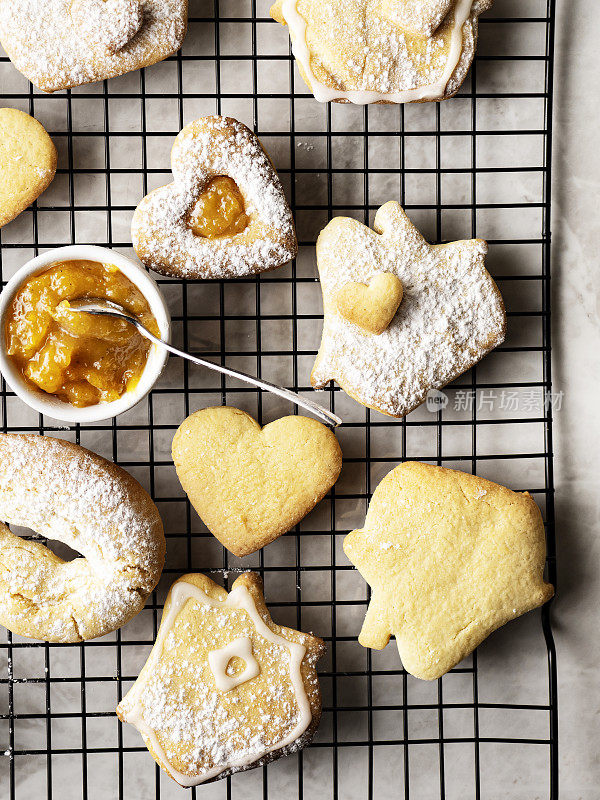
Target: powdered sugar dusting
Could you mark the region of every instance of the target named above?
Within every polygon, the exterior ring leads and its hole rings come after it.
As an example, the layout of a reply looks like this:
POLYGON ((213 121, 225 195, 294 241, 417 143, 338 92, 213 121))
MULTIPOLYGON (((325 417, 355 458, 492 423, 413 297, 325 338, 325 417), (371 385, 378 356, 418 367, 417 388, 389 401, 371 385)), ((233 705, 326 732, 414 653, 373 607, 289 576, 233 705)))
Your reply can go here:
POLYGON ((244 125, 230 118, 213 116, 202 118, 186 126, 177 137, 172 152, 172 166, 174 182, 153 192, 145 198, 136 210, 132 226, 132 240, 139 257, 149 266, 162 273, 187 278, 209 278, 240 277, 276 268, 295 256, 297 248, 292 216, 277 174, 255 135, 244 125), (232 237, 210 239, 195 235, 187 224, 187 217, 201 193, 211 179, 218 176, 228 176, 236 182, 244 199, 249 223, 243 231, 232 237))
POLYGON ((63 441, 41 436, 2 434, 0 438, 0 520, 34 530, 41 536, 61 541, 85 556, 63 564, 40 543, 15 537, 4 525, 0 531, 0 618, 6 627, 29 636, 57 641, 75 641, 102 635, 122 625, 142 608, 146 598, 157 583, 164 561, 165 540, 158 511, 148 496, 131 476, 87 450, 63 441))
POLYGON ((143 7, 140 0, 72 0, 70 14, 82 37, 93 47, 101 47, 109 52, 114 53, 123 48, 135 35, 141 27, 143 20, 143 7))
POLYGON ((384 0, 383 6, 401 27, 425 36, 431 36, 438 27, 445 16, 454 4, 454 0, 404 0, 400 2, 396 0, 384 0))
POLYGON ((45 91, 50 92, 112 77, 156 63, 177 51, 182 44, 187 24, 187 0, 140 0, 142 18, 138 33, 132 37, 134 15, 130 0, 109 0, 105 3, 91 0, 80 13, 89 15, 87 22, 82 29, 80 16, 75 3, 75 13, 71 14, 71 0, 19 0, 19 2, 0 2, 0 39, 12 62, 30 81, 45 91), (113 14, 109 31, 102 29, 106 22, 106 17, 112 10, 113 14), (119 50, 120 42, 125 42, 119 50))
POLYGON ((120 717, 138 726, 155 755, 173 778, 183 785, 189 786, 255 766, 269 756, 281 755, 301 746, 314 710, 321 708, 314 664, 323 647, 306 635, 290 631, 292 639, 271 629, 268 616, 260 616, 246 585, 235 584, 229 596, 221 600, 211 598, 195 585, 180 580, 173 586, 154 650, 143 674, 119 706, 120 717), (226 691, 218 690, 210 664, 210 654, 246 639, 260 668, 250 679, 241 681, 226 691))
POLYGON ((491 5, 491 0, 453 0, 448 16, 437 26, 447 4, 431 0, 426 9, 411 12, 413 24, 425 20, 430 36, 420 36, 400 25, 411 3, 400 3, 396 0, 338 0, 325 4, 317 0, 278 0, 271 12, 275 18, 288 24, 295 55, 301 64, 304 76, 319 101, 335 100, 359 103, 384 102, 411 102, 421 100, 444 99, 457 91, 465 77, 473 57, 477 38, 477 16, 491 5), (422 13, 421 21, 415 18, 422 13))
POLYGON ((353 219, 336 218, 322 231, 317 243, 317 256, 324 301, 324 323, 322 340, 311 378, 313 385, 320 388, 333 378, 359 402, 393 416, 404 416, 423 401, 429 389, 442 387, 474 364, 505 338, 505 314, 502 299, 483 262, 488 246, 481 240, 462 241, 435 247, 430 246, 410 222, 398 204, 391 201, 380 208, 375 219, 375 226, 382 236, 353 219), (382 271, 394 273, 402 282, 404 295, 396 315, 387 329, 379 336, 369 335, 339 315, 335 306, 338 289, 349 281, 368 283, 374 274, 382 271))

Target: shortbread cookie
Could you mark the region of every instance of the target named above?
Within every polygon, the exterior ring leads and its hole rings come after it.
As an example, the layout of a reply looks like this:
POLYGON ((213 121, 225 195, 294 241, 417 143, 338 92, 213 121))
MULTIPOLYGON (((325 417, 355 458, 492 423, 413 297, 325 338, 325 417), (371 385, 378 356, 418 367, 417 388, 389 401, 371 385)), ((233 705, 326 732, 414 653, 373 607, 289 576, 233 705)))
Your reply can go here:
POLYGON ((51 139, 41 124, 32 117, 19 110, 11 108, 1 108, 0 113, 0 228, 11 221, 39 197, 52 181, 56 172, 57 160, 57 151, 51 139))
POLYGON ((0 0, 0 41, 16 68, 43 91, 51 92, 113 77, 151 65, 170 56, 181 47, 187 29, 187 0, 0 0))
POLYGON ((364 405, 391 416, 402 417, 421 403, 431 388, 440 388, 471 367, 504 339, 506 319, 501 295, 483 264, 488 245, 482 240, 459 241, 443 245, 430 246, 412 224, 398 203, 389 201, 377 211, 373 231, 353 218, 335 217, 318 236, 317 259, 323 294, 324 322, 321 344, 311 376, 312 385, 321 389, 333 378, 350 395, 364 405), (383 332, 377 337, 346 318, 339 310, 339 294, 348 283, 368 283, 382 272, 395 275, 402 284, 404 293, 396 314, 383 332))
POLYGON ((271 8, 271 15, 276 21, 288 25, 293 51, 301 74, 316 99, 322 102, 337 101, 360 104, 375 103, 403 103, 419 101, 436 101, 448 98, 457 92, 465 78, 475 53, 478 15, 490 7, 492 0, 330 0, 277 0, 271 8))
POLYGON ((196 412, 185 420, 175 434, 172 447, 173 458, 179 479, 192 504, 209 530, 236 556, 245 556, 265 546, 293 527, 315 507, 337 480, 342 466, 342 457, 340 447, 333 432, 314 419, 300 416, 283 417, 261 428, 255 420, 243 411, 229 407, 213 407, 196 412))
POLYGON ((294 258, 297 252, 297 243, 292 216, 277 174, 256 136, 242 123, 228 117, 208 116, 190 123, 179 133, 172 148, 171 159, 174 182, 147 195, 136 209, 132 224, 132 241, 137 254, 146 265, 158 272, 183 278, 212 278, 241 277, 273 269, 294 258))
POLYGON ((261 579, 254 573, 245 573, 236 579, 230 593, 201 574, 188 574, 176 581, 168 595, 156 641, 142 672, 117 709, 118 718, 134 725, 142 735, 148 749, 161 768, 182 786, 189 787, 259 766, 298 750, 310 741, 320 721, 321 701, 315 663, 324 652, 324 643, 316 637, 277 625, 273 622, 265 605, 261 579))
POLYGON ((19 635, 56 642, 75 642, 101 636, 123 625, 143 608, 146 599, 159 580, 165 558, 165 538, 158 510, 148 495, 130 475, 118 466, 75 444, 50 437, 24 434, 0 434, 0 520, 32 530, 41 537, 63 542, 84 557, 65 562, 40 542, 23 539, 0 522, 0 623, 19 635))
POLYGON ((383 649, 394 634, 404 668, 416 677, 430 680, 439 678, 469 654, 495 629, 551 599, 554 588, 543 580, 545 556, 544 527, 540 511, 528 493, 520 494, 471 474, 420 463, 405 463, 392 470, 374 490, 363 529, 351 532, 344 540, 344 551, 372 588, 372 596, 358 641, 367 648, 383 649))

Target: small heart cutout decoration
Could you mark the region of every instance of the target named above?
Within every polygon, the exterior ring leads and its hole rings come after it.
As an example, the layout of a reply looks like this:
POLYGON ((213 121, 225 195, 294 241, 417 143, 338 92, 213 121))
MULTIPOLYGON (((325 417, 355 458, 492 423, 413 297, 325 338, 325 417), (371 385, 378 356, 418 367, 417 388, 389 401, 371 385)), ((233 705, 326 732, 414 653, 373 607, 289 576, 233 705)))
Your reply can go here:
POLYGON ((278 176, 259 140, 246 126, 231 117, 208 116, 187 125, 178 135, 172 148, 171 159, 174 182, 152 192, 143 199, 136 209, 132 224, 132 241, 137 254, 146 265, 158 272, 183 278, 218 278, 241 277, 273 269, 289 261, 297 252, 297 242, 292 216, 278 176), (203 194, 217 178, 230 178, 236 186, 243 201, 245 217, 243 227, 232 235, 209 238, 196 234, 190 225, 190 218, 203 194))
POLYGON ((143 10, 140 0, 73 0, 71 7, 71 15, 73 22, 80 34, 91 47, 99 47, 110 53, 116 53, 132 40, 141 27, 143 19, 143 10))
POLYGON ((337 307, 340 314, 348 321, 358 326, 370 334, 379 335, 388 327, 396 313, 403 297, 403 288, 400 279, 391 273, 379 272, 373 277, 368 286, 362 283, 352 282, 343 286, 337 294, 337 307))
POLYGON ((50 137, 40 123, 32 117, 17 109, 4 108, 0 110, 0 227, 8 223, 25 209, 48 187, 55 175, 57 163, 57 151, 50 137))
POLYGON ((342 464, 341 450, 335 435, 325 426, 313 419, 300 416, 289 416, 278 419, 262 428, 254 419, 241 410, 229 407, 216 407, 201 410, 191 415, 181 425, 173 438, 172 453, 178 477, 191 503, 212 534, 233 554, 240 557, 252 553, 268 544, 293 527, 317 505, 338 478, 342 464))
POLYGON ((383 0, 382 10, 387 17, 401 27, 412 33, 422 36, 431 37, 435 32, 456 1, 457 0, 383 0))

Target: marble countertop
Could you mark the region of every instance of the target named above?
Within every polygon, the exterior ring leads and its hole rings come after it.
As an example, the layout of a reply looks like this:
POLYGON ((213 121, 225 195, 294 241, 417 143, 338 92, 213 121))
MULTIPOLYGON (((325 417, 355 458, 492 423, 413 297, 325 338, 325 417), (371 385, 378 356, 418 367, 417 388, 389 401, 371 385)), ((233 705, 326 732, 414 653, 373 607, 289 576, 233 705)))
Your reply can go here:
POLYGON ((600 160, 598 156, 598 131, 600 112, 593 80, 598 71, 599 6, 596 0, 583 0, 576 4, 557 0, 555 99, 553 156, 553 366, 555 389, 565 391, 565 403, 555 419, 555 462, 558 559, 558 596, 554 606, 553 617, 558 656, 560 771, 561 797, 565 800, 597 800, 600 790, 600 687, 598 619, 600 604, 600 522, 600 425, 597 415, 600 379, 597 363, 600 340, 600 273, 598 251, 600 220, 597 204, 600 182, 600 160))

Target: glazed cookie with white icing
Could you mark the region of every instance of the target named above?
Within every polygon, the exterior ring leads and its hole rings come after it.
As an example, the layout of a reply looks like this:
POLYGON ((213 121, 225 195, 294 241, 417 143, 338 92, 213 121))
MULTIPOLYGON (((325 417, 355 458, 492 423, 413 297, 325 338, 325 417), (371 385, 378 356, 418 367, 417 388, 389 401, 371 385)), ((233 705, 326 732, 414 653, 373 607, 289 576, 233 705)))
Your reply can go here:
POLYGON ((394 417, 402 417, 424 401, 429 390, 441 388, 469 369, 505 338, 506 318, 503 301, 496 284, 484 266, 487 244, 481 240, 458 241, 441 245, 429 245, 396 202, 388 202, 377 211, 373 230, 354 219, 342 217, 334 218, 321 232, 317 241, 317 261, 323 295, 324 319, 321 343, 311 376, 313 387, 322 388, 333 378, 351 396, 364 405, 394 417))
POLYGON ((45 92, 52 92, 113 77, 154 64, 170 56, 181 47, 187 28, 187 0, 17 0, 0 0, 0 40, 14 66, 34 84, 45 92))
POLYGON ((182 278, 216 278, 241 277, 277 268, 294 257, 298 250, 293 220, 278 175, 257 137, 243 124, 231 118, 210 115, 188 124, 177 136, 171 152, 173 182, 150 193, 137 205, 132 224, 132 241, 137 254, 144 263, 157 272, 182 278))
POLYGON ((165 772, 182 786, 190 787, 259 766, 296 751, 310 742, 320 720, 321 700, 315 665, 326 649, 324 643, 317 637, 274 624, 266 607, 260 577, 249 571, 236 579, 230 593, 202 574, 188 574, 175 581, 169 593, 155 644, 138 678, 117 708, 118 718, 137 727, 154 759, 165 772))
POLYGON ((158 581, 164 564, 165 542, 162 523, 156 506, 138 482, 123 469, 76 444, 46 436, 23 434, 0 434, 0 521, 30 529, 40 537, 61 542, 84 556, 65 562, 41 542, 22 538, 0 522, 0 624, 19 635, 55 642, 76 642, 104 635, 123 625, 140 611, 158 581))
POLYGON ((465 78, 475 53, 478 31, 478 15, 491 7, 492 0, 330 0, 277 0, 269 12, 275 20, 288 26, 293 50, 301 75, 319 102, 337 101, 360 104, 438 101, 452 96, 457 92, 465 78))

